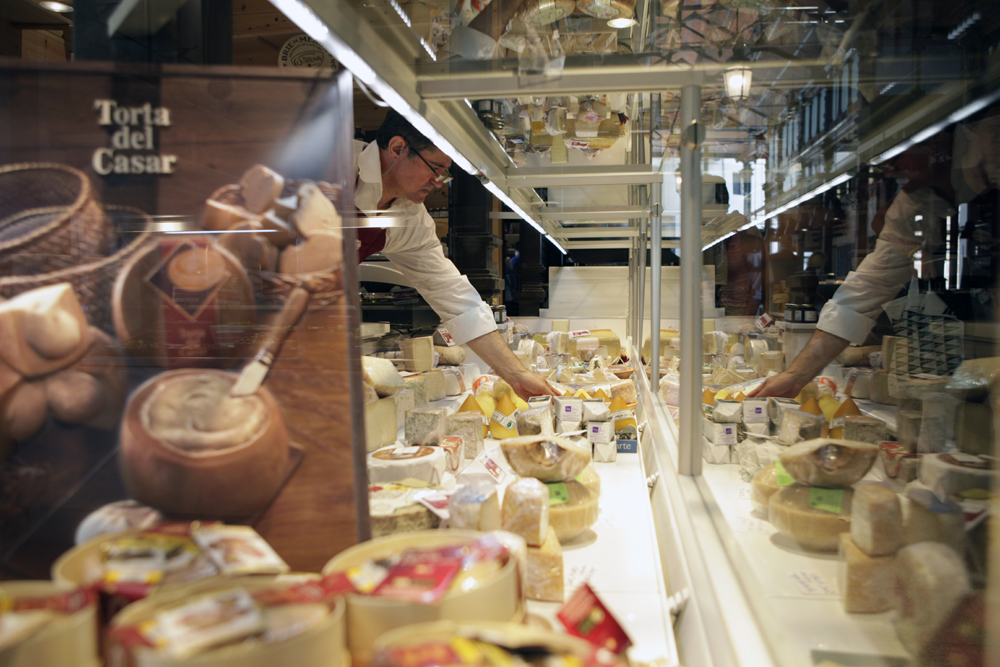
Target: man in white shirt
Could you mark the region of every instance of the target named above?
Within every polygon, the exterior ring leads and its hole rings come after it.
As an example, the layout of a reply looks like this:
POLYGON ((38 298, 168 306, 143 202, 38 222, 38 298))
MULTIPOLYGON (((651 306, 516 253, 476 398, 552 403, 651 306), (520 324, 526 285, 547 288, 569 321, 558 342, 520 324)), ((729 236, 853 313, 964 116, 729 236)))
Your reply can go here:
POLYGON ((391 218, 387 226, 358 229, 360 261, 380 251, 417 289, 442 320, 442 324, 459 344, 465 343, 524 399, 537 395, 552 395, 556 393, 542 377, 525 369, 520 363, 498 333, 492 312, 469 282, 444 255, 433 222, 422 202, 431 192, 451 180, 449 170, 452 161, 395 111, 390 110, 373 143, 354 142, 357 173, 355 204, 363 216, 391 218))

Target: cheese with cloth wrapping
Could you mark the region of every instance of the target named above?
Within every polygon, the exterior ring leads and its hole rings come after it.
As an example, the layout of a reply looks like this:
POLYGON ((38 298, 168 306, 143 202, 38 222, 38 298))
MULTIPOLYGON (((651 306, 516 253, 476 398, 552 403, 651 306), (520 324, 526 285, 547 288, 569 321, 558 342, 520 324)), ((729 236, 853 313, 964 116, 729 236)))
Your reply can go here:
POLYGON ((844 487, 853 485, 862 479, 874 463, 879 451, 878 447, 868 443, 828 438, 818 438, 791 446, 778 456, 786 470, 798 482, 815 486, 832 487, 844 487))
POLYGON ((533 477, 544 482, 560 482, 573 479, 583 471, 592 459, 589 444, 574 439, 550 435, 516 437, 503 440, 500 444, 501 450, 515 473, 522 477, 533 477))

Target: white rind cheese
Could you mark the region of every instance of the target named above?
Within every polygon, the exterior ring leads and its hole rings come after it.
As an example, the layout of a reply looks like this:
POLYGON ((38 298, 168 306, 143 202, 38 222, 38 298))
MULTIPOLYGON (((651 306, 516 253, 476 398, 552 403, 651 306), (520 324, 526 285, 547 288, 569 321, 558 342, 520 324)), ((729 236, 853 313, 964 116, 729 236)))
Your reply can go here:
POLYGON ((506 488, 503 500, 501 522, 503 530, 522 536, 529 546, 541 546, 549 532, 549 490, 543 483, 534 478, 520 478, 506 488))
POLYGON ((401 483, 407 480, 414 480, 435 486, 442 484, 447 465, 447 457, 444 449, 430 446, 409 446, 407 447, 387 447, 369 454, 367 461, 369 484, 401 483))
POLYGON ((861 484, 856 487, 852 505, 851 528, 851 536, 855 545, 869 556, 886 556, 894 554, 903 544, 903 522, 900 502, 896 493, 884 487, 872 484, 861 484))
POLYGON ((362 356, 362 365, 363 379, 374 387, 380 397, 387 397, 405 389, 406 385, 395 366, 391 360, 373 357, 362 356))
POLYGON ((405 441, 407 445, 437 445, 446 434, 448 412, 447 408, 428 408, 416 408, 406 413, 405 428, 405 441))
POLYGON ((971 591, 967 573, 960 556, 947 546, 934 542, 925 542, 903 547, 896 556, 896 568, 897 578, 896 629, 898 637, 905 648, 915 655, 930 641, 961 599, 971 591))

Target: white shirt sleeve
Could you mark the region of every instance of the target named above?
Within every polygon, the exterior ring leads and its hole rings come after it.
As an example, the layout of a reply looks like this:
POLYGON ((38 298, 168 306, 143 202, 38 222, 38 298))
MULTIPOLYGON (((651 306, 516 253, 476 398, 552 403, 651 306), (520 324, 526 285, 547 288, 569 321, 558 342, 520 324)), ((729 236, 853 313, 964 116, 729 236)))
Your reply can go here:
POLYGON ((913 254, 920 249, 931 250, 937 243, 933 230, 936 221, 948 215, 954 215, 954 209, 929 188, 924 188, 913 193, 902 191, 894 198, 885 216, 885 224, 873 251, 863 259, 856 271, 850 273, 820 314, 817 328, 845 339, 856 345, 862 344, 870 332, 884 305, 894 298, 902 287, 908 283, 913 274, 913 254))
POLYGON ((419 207, 419 213, 402 226, 388 228, 385 248, 381 252, 408 280, 441 318, 442 323, 457 343, 465 343, 497 329, 492 312, 468 280, 443 253, 440 242, 436 235, 433 220, 423 207, 419 207))

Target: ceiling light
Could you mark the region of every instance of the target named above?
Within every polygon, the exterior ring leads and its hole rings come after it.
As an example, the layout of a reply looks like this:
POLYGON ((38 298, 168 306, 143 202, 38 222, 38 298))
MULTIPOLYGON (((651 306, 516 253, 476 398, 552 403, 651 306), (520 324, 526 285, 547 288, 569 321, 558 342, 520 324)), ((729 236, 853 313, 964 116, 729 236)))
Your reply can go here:
POLYGON ((752 79, 752 72, 749 68, 741 67, 736 67, 723 72, 727 96, 736 101, 741 101, 745 100, 749 97, 752 79))
POLYGON ((638 23, 634 18, 626 18, 620 17, 618 18, 610 19, 607 23, 609 27, 620 29, 632 27, 638 23))
POLYGON ((52 0, 43 0, 38 4, 42 7, 51 11, 62 13, 68 13, 73 12, 73 7, 70 5, 52 0))

